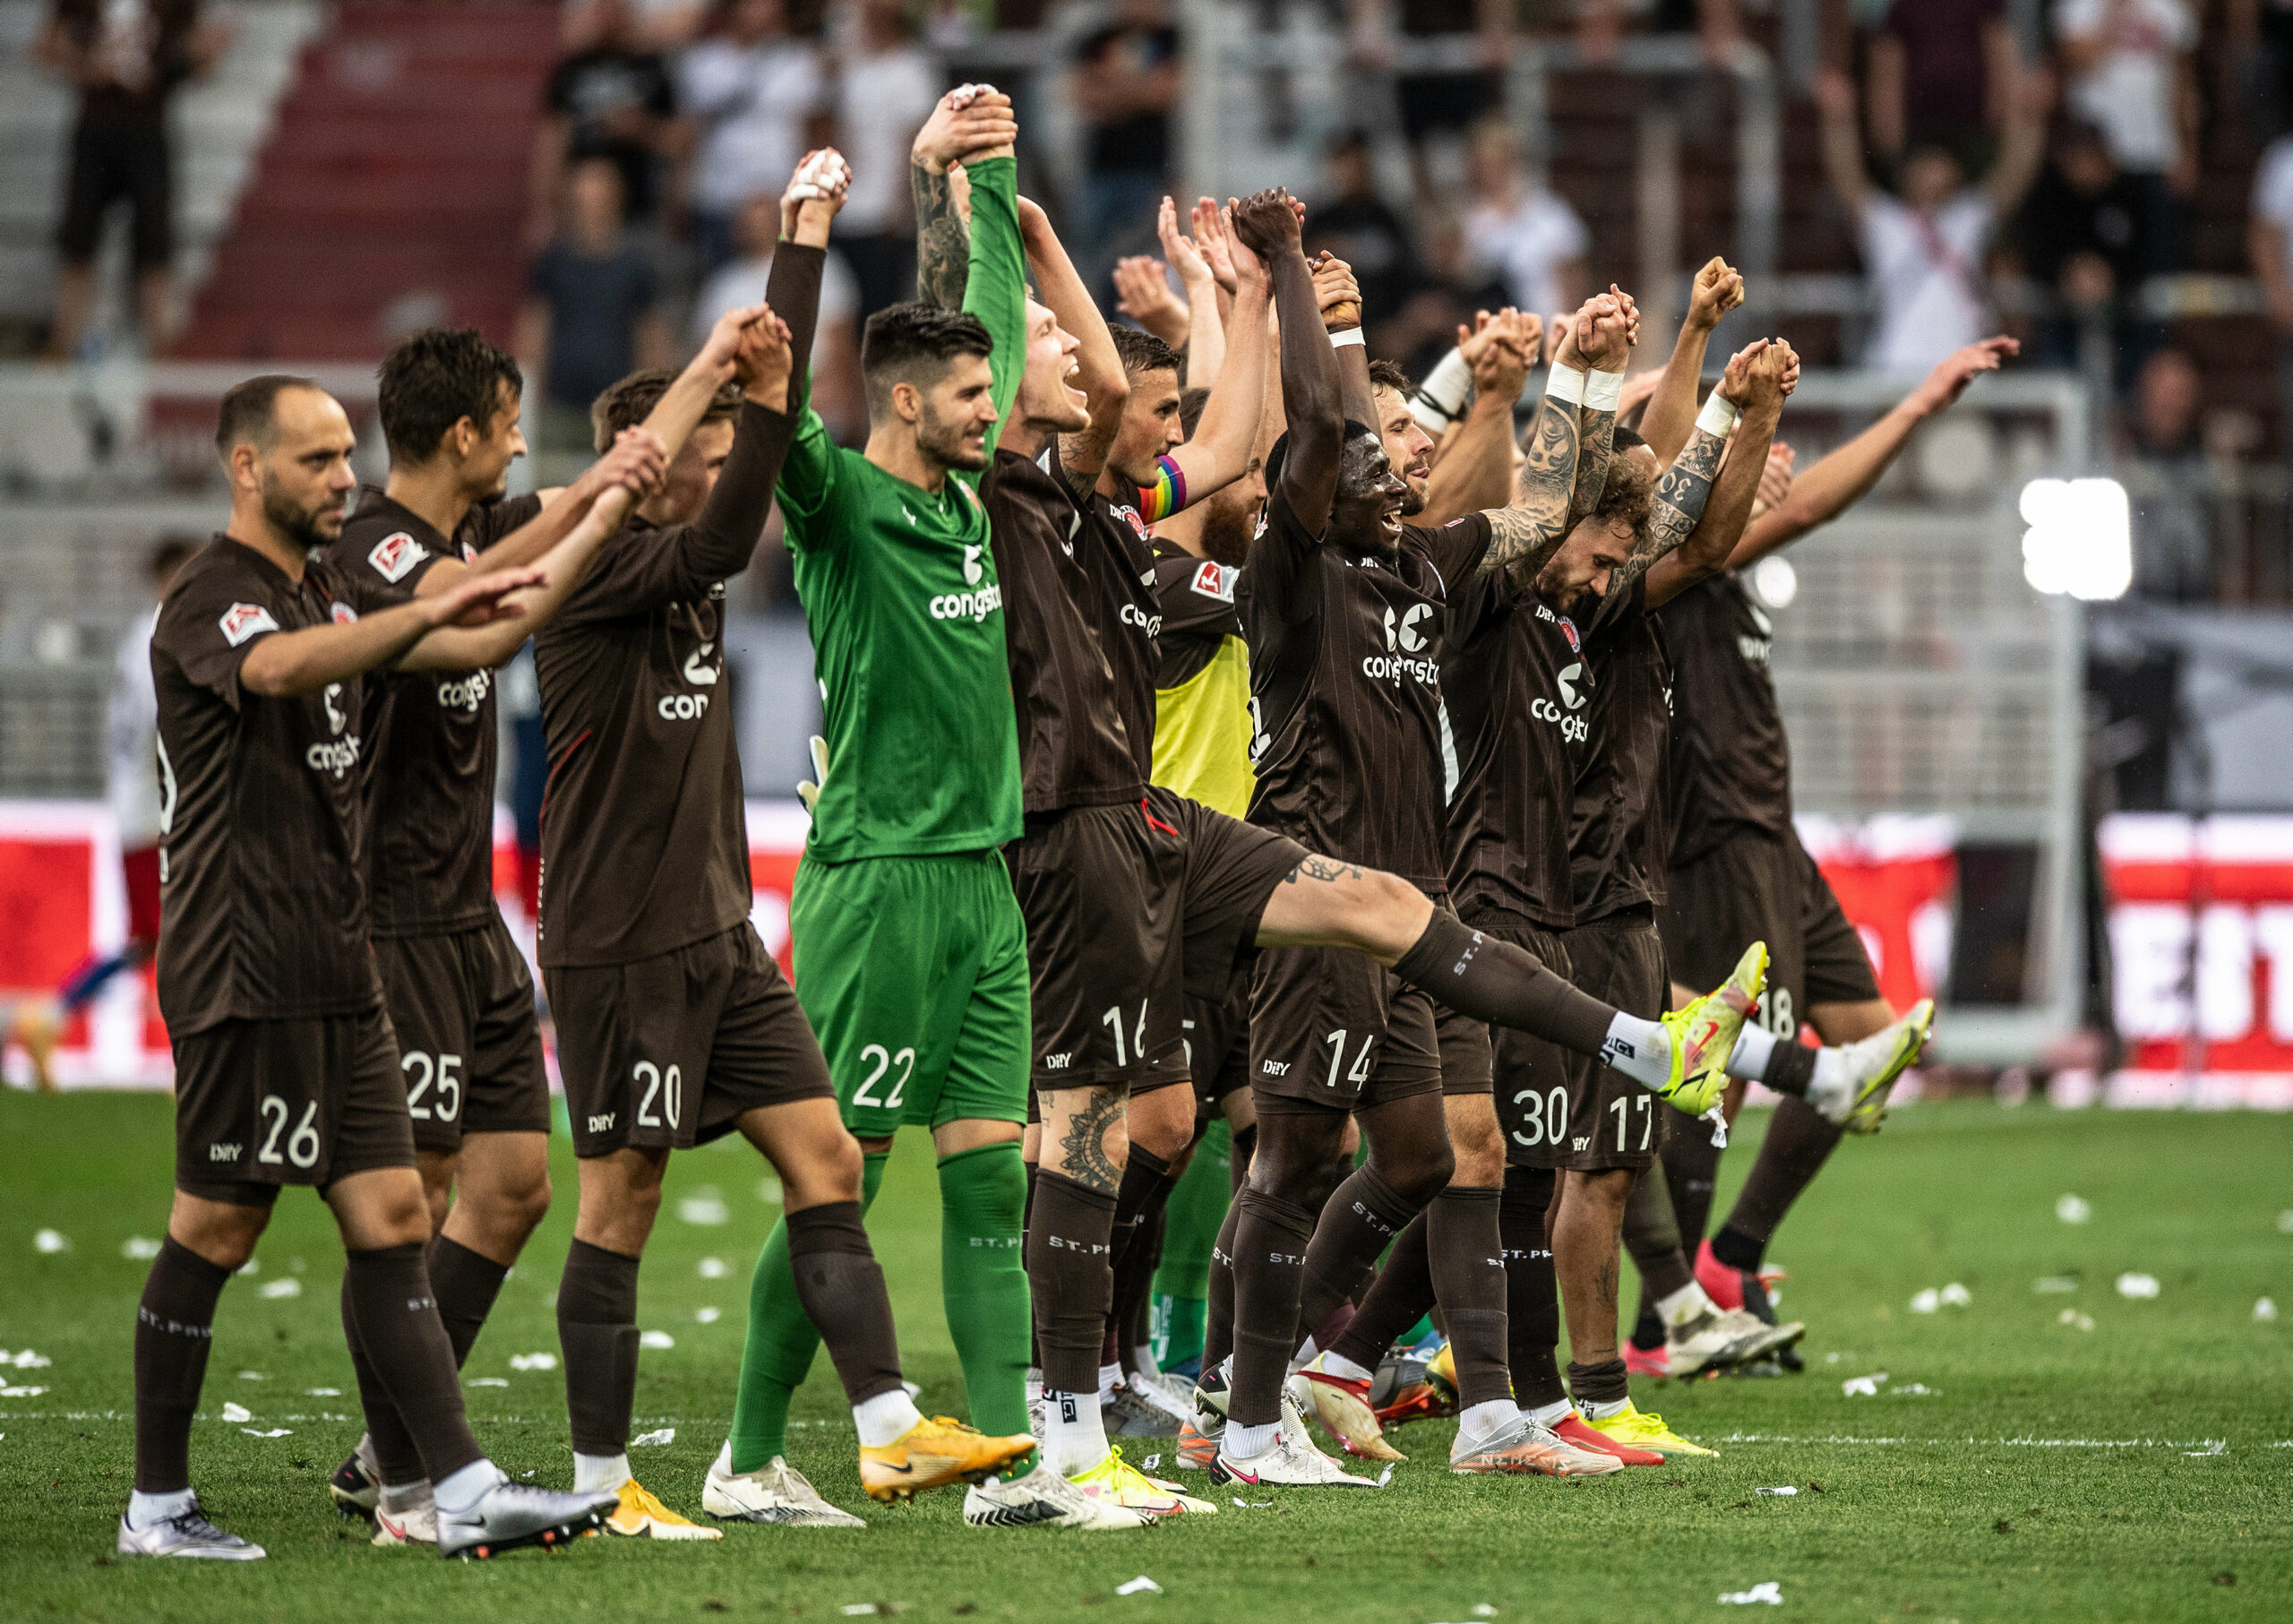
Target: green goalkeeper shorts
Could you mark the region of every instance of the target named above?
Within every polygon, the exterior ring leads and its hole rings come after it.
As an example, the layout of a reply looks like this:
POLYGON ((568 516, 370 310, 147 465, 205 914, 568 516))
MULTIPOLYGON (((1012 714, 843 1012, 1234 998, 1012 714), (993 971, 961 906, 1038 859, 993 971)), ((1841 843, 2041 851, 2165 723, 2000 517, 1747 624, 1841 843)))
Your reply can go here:
POLYGON ((1031 1070, 1031 1018, 1025 927, 1003 858, 993 850, 956 855, 879 857, 829 864, 803 857, 793 885, 790 922, 796 993, 825 1054, 846 1127, 862 1140, 889 1137, 903 1124, 934 1128, 958 1119, 1025 1121, 1031 1070))

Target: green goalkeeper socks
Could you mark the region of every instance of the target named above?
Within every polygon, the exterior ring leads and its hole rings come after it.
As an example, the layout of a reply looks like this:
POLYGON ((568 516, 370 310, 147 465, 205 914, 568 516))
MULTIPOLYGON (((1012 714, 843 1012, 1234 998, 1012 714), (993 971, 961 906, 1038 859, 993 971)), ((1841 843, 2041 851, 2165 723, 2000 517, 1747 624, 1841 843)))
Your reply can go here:
POLYGON ((1019 1143, 1009 1140, 949 1156, 938 1164, 942 1211, 942 1287, 947 1322, 963 1369, 972 1424, 989 1435, 1019 1435, 1029 1431, 1025 1389, 1031 1330, 1029 1287, 1023 1267, 1021 1236, 1026 1183, 1019 1143))
MULTIPOLYGON (((800 1304, 789 1258, 787 1226, 784 1218, 771 1230, 752 1276, 747 1332, 731 1430, 732 1469, 737 1474, 759 1470, 786 1453, 786 1435, 793 1392, 804 1381, 820 1344, 820 1334, 800 1304)), ((880 1189, 889 1152, 865 1156, 861 1204, 864 1214, 880 1189)))

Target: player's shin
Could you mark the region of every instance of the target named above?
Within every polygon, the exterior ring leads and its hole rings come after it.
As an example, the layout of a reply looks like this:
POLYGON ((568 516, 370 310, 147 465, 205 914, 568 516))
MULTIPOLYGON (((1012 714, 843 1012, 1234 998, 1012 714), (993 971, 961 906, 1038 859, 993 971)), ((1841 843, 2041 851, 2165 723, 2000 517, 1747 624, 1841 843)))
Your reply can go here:
POLYGON ((1299 1336, 1300 1304, 1309 1245, 1316 1234, 1313 1214, 1252 1184, 1238 1196, 1233 1270, 1235 1288, 1232 1369, 1227 1435, 1229 1450, 1242 1457, 1254 1455, 1266 1447, 1263 1434, 1279 1424, 1281 1391, 1299 1336))
POLYGON ((1558 1285, 1548 1233, 1548 1215, 1557 1175, 1550 1169, 1508 1166, 1499 1208, 1500 1235, 1506 1260, 1508 1364, 1516 1399, 1522 1408, 1550 1426, 1563 1419, 1567 1400, 1556 1361, 1559 1320, 1558 1285))
POLYGON ((437 1312, 421 1244, 411 1242, 398 1246, 347 1251, 346 1289, 359 1336, 381 1382, 420 1452, 425 1473, 437 1487, 441 1505, 449 1509, 448 1480, 485 1457, 468 1427, 450 1340, 437 1312))
MULTIPOLYGON (((1395 973, 1403 979, 1429 992, 1436 1001, 1473 1018, 1524 1031, 1580 1053, 1599 1054, 1610 1034, 1619 1012, 1575 988, 1523 949, 1471 929, 1446 910, 1436 908, 1419 941, 1395 964, 1395 973)), ((1641 1022, 1653 1033, 1654 1023, 1641 1022)))
POLYGON ((1436 1296, 1448 1330, 1459 1388, 1461 1436, 1478 1441, 1495 1434, 1517 1413, 1508 1374, 1507 1286, 1500 1234, 1500 1192, 1498 1189, 1450 1186, 1437 1197, 1429 1210, 1428 1250, 1436 1296))
POLYGON ((789 1260, 797 1295, 808 1318, 819 1328, 853 1408, 863 1448, 890 1445, 922 1419, 902 1388, 897 1342, 885 1281, 862 1221, 861 1205, 857 1200, 819 1204, 787 1214, 789 1260))
POLYGON ((150 1271, 139 1305, 134 1341, 135 1443, 135 1491, 139 1495, 189 1492, 188 1444, 211 1345, 211 1327, 219 1295, 233 1271, 199 1256, 169 1235, 164 1241, 150 1271))
POLYGON ((1003 1141, 958 1153, 940 1161, 943 1298, 949 1332, 963 1369, 973 1424, 985 1433, 1020 1435, 1029 1431, 1024 1378, 1028 1364, 1031 1317, 1028 1280, 1022 1266, 1021 1231, 1026 1183, 1018 1143, 1003 1141))
POLYGON ((640 1259, 575 1239, 571 1242, 560 1285, 556 1313, 563 1357, 577 1490, 617 1491, 630 1475, 626 1454, 641 1336, 635 1320, 640 1259))
POLYGON ((1039 1170, 1026 1250, 1035 1334, 1043 1375, 1046 1458, 1054 1470, 1069 1476, 1096 1465, 1108 1452, 1097 1397, 1099 1356, 1112 1285, 1109 1259, 1116 1197, 1045 1167, 1039 1170))

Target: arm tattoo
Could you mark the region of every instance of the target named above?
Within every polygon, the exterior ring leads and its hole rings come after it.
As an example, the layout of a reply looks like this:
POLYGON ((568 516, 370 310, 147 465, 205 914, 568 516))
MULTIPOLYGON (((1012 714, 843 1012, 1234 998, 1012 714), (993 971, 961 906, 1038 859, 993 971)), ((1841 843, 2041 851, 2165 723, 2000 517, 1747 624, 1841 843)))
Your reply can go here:
POLYGON ((1485 571, 1506 571, 1517 584, 1525 586, 1565 538, 1580 461, 1580 426, 1576 408, 1550 402, 1542 405, 1531 429, 1524 464, 1513 505, 1488 512, 1492 528, 1491 543, 1481 567, 1485 571))
POLYGON ((1361 880, 1363 873, 1360 867, 1319 855, 1308 855, 1284 879, 1284 883, 1296 884, 1301 879, 1333 882, 1350 877, 1361 880))
POLYGON ((1086 1189, 1111 1196, 1118 1194, 1123 1173, 1106 1154, 1105 1140, 1109 1129, 1122 1124, 1126 1117, 1126 1095, 1119 1089, 1096 1087, 1087 1090, 1085 1106, 1072 1115, 1061 1144, 1066 1164, 1066 1175, 1086 1189))
POLYGON ((1705 510, 1728 442, 1699 427, 1672 465, 1659 477, 1653 496, 1653 511, 1645 534, 1626 563, 1612 573, 1607 597, 1619 603, 1635 581, 1657 562, 1681 546, 1695 529, 1705 510))
POLYGON ((968 229, 956 203, 949 176, 944 171, 935 175, 921 163, 911 162, 911 180, 918 232, 918 299, 944 309, 960 310, 965 297, 968 268, 968 229))
POLYGON ((1580 476, 1576 478, 1563 535, 1591 516, 1603 495, 1608 465, 1612 453, 1615 414, 1610 411, 1585 408, 1579 411, 1580 476))

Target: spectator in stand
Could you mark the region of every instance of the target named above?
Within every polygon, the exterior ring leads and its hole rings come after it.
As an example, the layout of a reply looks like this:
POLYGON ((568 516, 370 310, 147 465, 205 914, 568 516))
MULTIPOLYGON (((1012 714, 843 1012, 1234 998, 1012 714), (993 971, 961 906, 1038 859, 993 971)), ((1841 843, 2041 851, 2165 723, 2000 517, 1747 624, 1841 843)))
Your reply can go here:
POLYGON ((1377 193, 1371 150, 1367 138, 1358 130, 1342 133, 1328 150, 1332 194, 1309 210, 1305 228, 1305 248, 1310 256, 1325 250, 1351 265, 1362 296, 1362 322, 1374 329, 1396 314, 1421 277, 1408 223, 1377 193))
MULTIPOLYGON (((812 348, 810 403, 840 443, 855 443, 865 438, 866 418, 859 368, 860 290, 853 273, 839 255, 840 242, 826 253, 812 348)), ((701 346, 719 318, 730 310, 764 304, 770 270, 784 223, 781 198, 770 194, 750 198, 736 216, 735 235, 740 252, 709 277, 695 302, 690 328, 693 345, 701 346)))
POLYGON ((807 150, 824 143, 825 131, 812 127, 827 111, 828 80, 818 45, 791 33, 785 0, 727 0, 718 13, 717 31, 689 49, 682 64, 678 94, 686 113, 701 126, 688 190, 704 275, 734 254, 734 220, 744 201, 762 192, 776 195, 807 150))
POLYGON ((1702 46, 1705 61, 1714 66, 1723 65, 1743 35, 1738 0, 1644 0, 1637 5, 1630 0, 1583 0, 1576 39, 1587 62, 1598 65, 1612 59, 1631 12, 1645 13, 1647 32, 1659 35, 1695 33, 1702 46))
POLYGON ((1827 181, 1856 223, 1874 307, 1873 329, 1864 364, 1885 372, 1924 374, 1950 354, 1991 331, 1980 266, 1997 224, 2012 216, 2033 184, 2043 153, 2043 117, 2049 89, 2042 73, 2024 75, 1997 163, 1982 185, 1971 185, 1956 155, 1933 142, 1907 147, 1901 168, 1901 196, 1881 191, 1870 180, 1858 130, 1853 82, 1834 67, 1819 71, 1814 89, 1822 120, 1822 153, 1827 181))
POLYGON ((1181 39, 1161 0, 1121 0, 1113 19, 1081 41, 1072 93, 1086 133, 1084 213, 1081 250, 1087 265, 1103 272, 1126 234, 1140 232, 1155 215, 1172 157, 1172 116, 1181 90, 1181 39))
POLYGON ((1510 125, 1491 118, 1475 126, 1471 142, 1470 176, 1473 202, 1463 225, 1468 282, 1492 278, 1503 283, 1506 296, 1500 301, 1525 311, 1546 313, 1575 309, 1588 291, 1589 233, 1573 209, 1527 169, 1521 160, 1510 125))
POLYGON ((198 0, 56 0, 33 49, 38 60, 70 81, 80 93, 62 218, 56 242, 61 257, 47 351, 52 359, 71 357, 81 347, 94 303, 94 262, 105 219, 114 203, 129 203, 136 311, 145 354, 164 356, 174 334, 172 185, 167 107, 177 87, 209 70, 232 38, 228 23, 201 19, 198 0))
POLYGON ((2184 215, 2198 186, 2200 107, 2194 55, 2198 35, 2194 14, 2185 0, 2056 0, 2052 19, 2067 77, 2067 107, 2105 132, 2114 161, 2143 189, 2162 270, 2178 269, 2183 262, 2184 215))
POLYGON ((2142 187, 2117 168, 2102 132, 2081 119, 2064 124, 2051 161, 2033 189, 2021 217, 2018 245, 2025 271, 2056 296, 2061 313, 2042 322, 2031 357, 2040 365, 2078 366, 2082 330, 2098 320, 2111 323, 2120 382, 2131 376, 2157 341, 2155 325, 2140 321, 2136 307, 2142 284, 2156 268, 2158 252, 2142 187))
POLYGON ((2247 248, 2251 267, 2263 294, 2267 316, 2277 335, 2280 388, 2279 449, 2288 461, 2293 461, 2293 134, 2272 141, 2259 162, 2251 199, 2247 228, 2247 248))
POLYGON ((1986 168, 2008 122, 2009 103, 2020 70, 2019 50, 2005 15, 2005 0, 1893 0, 1868 47, 1868 118, 1872 150, 1884 166, 1894 167, 1911 144, 1939 143, 1953 149, 1971 174, 1986 168))
POLYGON ((626 219, 631 227, 648 227, 657 216, 661 165, 674 150, 678 130, 673 80, 665 56, 640 43, 640 22, 628 0, 592 0, 566 13, 563 35, 567 53, 552 72, 544 95, 544 116, 536 134, 529 230, 537 247, 545 244, 559 211, 561 188, 568 164, 588 158, 605 158, 620 169, 626 219))
POLYGON ((2199 368, 2186 351, 2168 347, 2153 352, 2138 374, 2134 410, 2128 427, 2125 471, 2133 501, 2134 595, 2152 600, 2194 604, 2214 599, 2213 476, 2203 449, 2200 418, 2203 388, 2199 368))
MULTIPOLYGON (((620 168, 611 159, 600 157, 580 159, 569 168, 561 230, 531 267, 528 296, 520 313, 516 345, 528 399, 541 401, 537 461, 559 457, 590 458, 594 439, 589 406, 600 393, 633 370, 672 364, 671 332, 660 311, 656 272, 624 230, 620 168)), ((544 485, 556 483, 546 467, 537 466, 537 477, 544 485)))
POLYGON ((909 154, 915 137, 932 110, 945 78, 931 56, 918 46, 901 0, 860 0, 851 19, 851 38, 840 51, 836 97, 838 133, 836 144, 852 164, 853 179, 836 228, 836 245, 848 261, 858 287, 856 318, 860 322, 885 305, 915 297, 915 220, 909 186, 909 154))
POLYGON ((1408 143, 1419 192, 1452 190, 1458 179, 1458 155, 1473 125, 1501 106, 1503 74, 1514 44, 1514 10, 1510 0, 1350 0, 1349 51, 1358 67, 1382 70, 1396 65, 1397 42, 1477 39, 1476 63, 1467 68, 1399 73, 1394 82, 1402 132, 1408 143))

